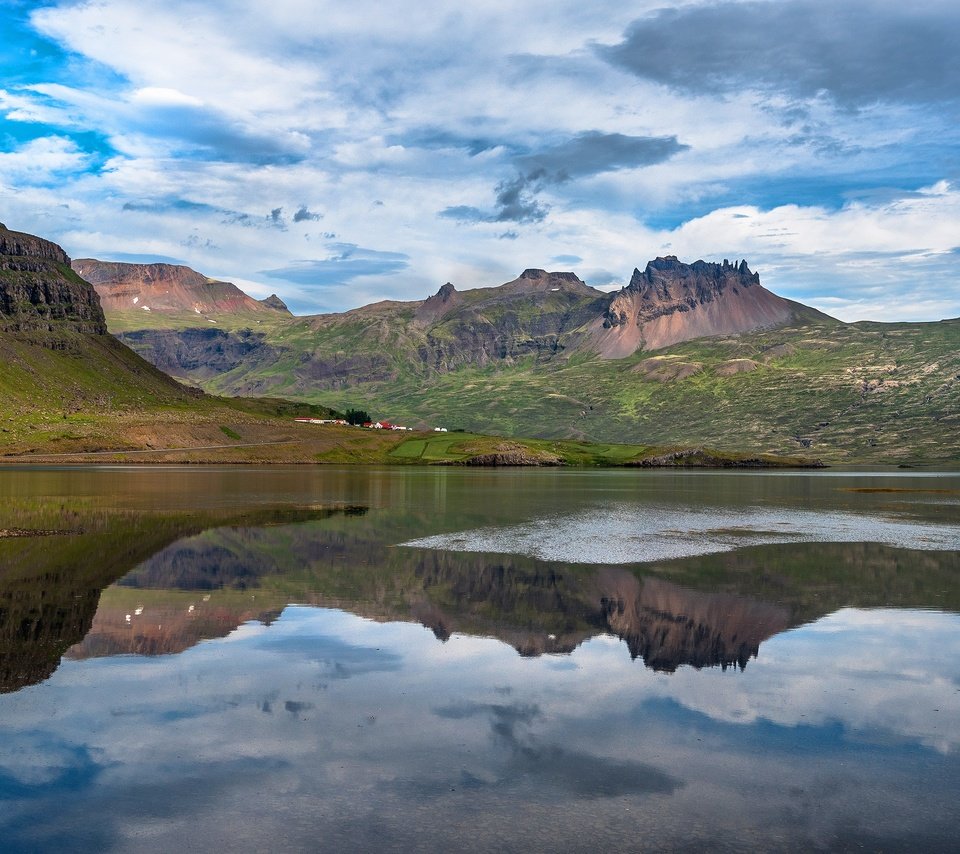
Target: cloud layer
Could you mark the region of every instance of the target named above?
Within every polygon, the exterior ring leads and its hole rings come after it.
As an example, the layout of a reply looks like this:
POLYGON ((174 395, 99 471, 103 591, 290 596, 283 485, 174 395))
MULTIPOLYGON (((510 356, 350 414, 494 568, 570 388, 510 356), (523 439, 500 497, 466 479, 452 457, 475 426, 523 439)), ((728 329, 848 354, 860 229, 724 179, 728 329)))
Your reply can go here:
POLYGON ((281 294, 296 311, 339 310, 380 298, 421 298, 449 279, 460 288, 496 284, 557 257, 578 257, 577 269, 590 283, 613 288, 655 255, 673 253, 687 260, 745 256, 769 287, 848 319, 931 319, 960 315, 960 285, 953 271, 960 224, 957 200, 960 13, 952 3, 931 0, 917 10, 883 0, 856 0, 833 7, 811 0, 616 4, 535 1, 452 10, 440 0, 417 5, 278 0, 270 5, 214 0, 199 7, 184 0, 6 3, 0 16, 10 38, 0 52, 0 204, 6 225, 56 239, 74 256, 177 257, 205 273, 281 294))

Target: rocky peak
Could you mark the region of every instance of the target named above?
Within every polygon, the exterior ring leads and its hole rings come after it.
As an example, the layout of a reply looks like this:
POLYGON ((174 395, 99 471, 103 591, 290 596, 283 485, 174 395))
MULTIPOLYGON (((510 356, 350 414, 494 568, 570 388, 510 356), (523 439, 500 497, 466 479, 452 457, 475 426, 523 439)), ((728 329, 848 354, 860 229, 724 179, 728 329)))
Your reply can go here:
POLYGON ((443 302, 447 302, 456 292, 455 286, 451 283, 447 282, 440 288, 435 296, 441 299, 443 302))
POLYGON ((452 283, 446 282, 436 293, 425 300, 417 307, 415 314, 416 318, 420 323, 428 325, 437 321, 460 304, 460 294, 452 283))
POLYGON ((657 257, 647 264, 643 272, 635 268, 629 284, 619 292, 613 295, 603 324, 608 328, 622 324, 639 309, 636 320, 640 323, 678 311, 686 312, 714 301, 730 289, 735 293, 760 284, 759 275, 751 272, 745 259, 738 265, 725 259, 722 264, 699 260, 689 264, 679 261, 676 256, 657 257))
POLYGON ((580 278, 573 272, 560 271, 548 272, 546 270, 535 268, 527 268, 520 276, 517 281, 524 280, 531 280, 535 281, 548 280, 552 280, 558 282, 565 282, 573 284, 584 284, 580 278))
POLYGON ((676 256, 657 257, 649 262, 642 273, 636 268, 626 290, 638 291, 648 299, 664 300, 679 299, 689 300, 693 299, 701 303, 710 300, 731 286, 751 287, 760 283, 759 275, 751 272, 745 260, 732 264, 725 258, 722 264, 699 260, 689 264, 679 261, 676 256))
POLYGON ((260 300, 261 304, 267 307, 281 312, 285 312, 289 313, 289 310, 287 306, 280 297, 275 294, 271 294, 270 296, 264 299, 260 300))
POLYGON ((54 332, 67 328, 88 334, 107 334, 106 324, 97 294, 91 286, 71 270, 69 257, 59 245, 35 236, 12 231, 0 223, 0 330, 11 332, 37 331, 54 332))
POLYGON ((640 349, 657 349, 694 338, 733 334, 784 325, 794 317, 799 306, 772 293, 761 286, 759 276, 751 271, 746 261, 717 263, 699 260, 689 264, 682 262, 674 255, 651 260, 642 271, 635 269, 629 285, 611 296, 595 337, 597 351, 608 358, 621 358, 640 349))
POLYGON ((501 286, 507 293, 536 293, 559 290, 588 293, 592 290, 574 273, 562 271, 549 272, 539 268, 528 268, 516 279, 501 286))

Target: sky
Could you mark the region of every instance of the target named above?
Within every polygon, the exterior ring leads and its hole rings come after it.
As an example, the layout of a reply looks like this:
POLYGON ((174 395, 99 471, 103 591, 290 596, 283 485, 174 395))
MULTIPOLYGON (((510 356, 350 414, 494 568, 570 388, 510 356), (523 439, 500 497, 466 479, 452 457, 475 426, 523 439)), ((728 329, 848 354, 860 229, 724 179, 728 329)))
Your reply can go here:
POLYGON ((175 262, 236 283, 257 298, 278 293, 296 313, 340 311, 381 299, 422 299, 450 280, 460 289, 501 284, 529 267, 573 271, 596 288, 615 290, 654 257, 671 254, 685 261, 745 258, 768 288, 847 320, 936 320, 960 315, 960 9, 955 0, 727 0, 723 2, 488 0, 482 3, 294 0, 62 0, 55 2, 0 1, 0 222, 57 241, 74 258, 175 262))

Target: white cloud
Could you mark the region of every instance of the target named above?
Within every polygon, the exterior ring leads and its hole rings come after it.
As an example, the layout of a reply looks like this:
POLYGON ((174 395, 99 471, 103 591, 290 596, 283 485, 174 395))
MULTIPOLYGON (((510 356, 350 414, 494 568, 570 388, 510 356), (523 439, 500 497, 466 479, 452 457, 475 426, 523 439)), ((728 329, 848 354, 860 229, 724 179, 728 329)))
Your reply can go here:
POLYGON ((174 89, 161 87, 144 87, 134 91, 131 98, 133 102, 156 106, 182 105, 191 106, 202 106, 203 102, 199 99, 174 89))
POLYGON ((79 149, 72 140, 58 136, 50 136, 32 140, 9 152, 0 152, 0 178, 4 183, 26 185, 49 185, 63 174, 85 169, 89 161, 88 155, 79 149))
MULTIPOLYGON (((946 263, 958 225, 956 193, 929 174, 940 162, 924 146, 949 146, 954 134, 947 117, 922 113, 905 103, 841 112, 826 97, 801 100, 788 93, 679 94, 607 63, 593 45, 619 43, 630 23, 662 3, 498 2, 452 7, 441 0, 420 4, 281 1, 275 3, 87 0, 42 7, 31 15, 36 29, 74 54, 73 64, 111 73, 39 78, 0 92, 0 111, 10 120, 49 126, 48 139, 82 130, 102 138, 113 152, 96 174, 87 174, 83 150, 70 148, 3 173, 12 197, 51 172, 71 213, 46 218, 46 236, 70 238, 72 255, 147 252, 181 257, 205 273, 256 282, 256 270, 284 268, 297 259, 322 259, 329 240, 409 255, 409 269, 332 292, 258 284, 300 299, 300 308, 346 308, 383 296, 421 298, 449 279, 460 287, 497 284, 556 255, 582 256, 578 271, 605 271, 622 280, 656 254, 674 253, 686 259, 745 256, 767 285, 805 301, 831 306, 845 319, 933 318, 960 314, 960 287, 945 282, 933 299, 922 284, 946 263), (689 148, 655 166, 589 175, 540 189, 534 200, 550 211, 543 222, 459 224, 436 216, 451 205, 493 209, 496 185, 515 178, 525 155, 556 150, 585 134, 673 138, 689 148), (845 186, 873 185, 890 173, 890 199, 838 202, 845 186), (278 207, 285 212, 287 231, 249 227, 278 207), (303 205, 325 212, 323 221, 289 222, 303 205), (80 211, 91 220, 79 229, 72 219, 80 211), (813 187, 803 198, 793 185, 813 187)), ((14 201, 21 229, 42 218, 14 201)))

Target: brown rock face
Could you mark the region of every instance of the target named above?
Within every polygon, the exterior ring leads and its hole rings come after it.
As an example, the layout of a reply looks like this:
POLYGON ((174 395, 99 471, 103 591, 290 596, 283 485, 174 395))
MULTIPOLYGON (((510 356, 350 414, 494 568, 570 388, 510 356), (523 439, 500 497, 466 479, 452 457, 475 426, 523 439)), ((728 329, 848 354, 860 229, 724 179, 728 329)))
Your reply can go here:
POLYGON ((737 333, 782 326, 809 314, 824 317, 814 310, 776 295, 761 286, 758 274, 750 272, 745 260, 738 265, 724 260, 722 264, 699 261, 689 264, 681 262, 673 255, 648 262, 644 272, 635 270, 629 285, 613 296, 603 317, 594 322, 590 336, 597 351, 606 358, 622 358, 640 349, 653 350, 696 338, 737 333))
POLYGON ((191 312, 202 315, 233 314, 240 313, 267 316, 279 312, 289 315, 286 305, 275 296, 259 301, 249 296, 232 283, 210 279, 186 266, 159 263, 155 264, 136 264, 100 261, 93 259, 76 259, 72 265, 74 270, 93 285, 100 297, 104 310, 109 313, 139 311, 145 314, 191 312))
POLYGON ((69 258, 59 245, 31 235, 10 231, 0 223, 0 331, 15 332, 53 332, 66 328, 89 334, 107 334, 106 324, 99 300, 93 288, 71 270, 69 258))

